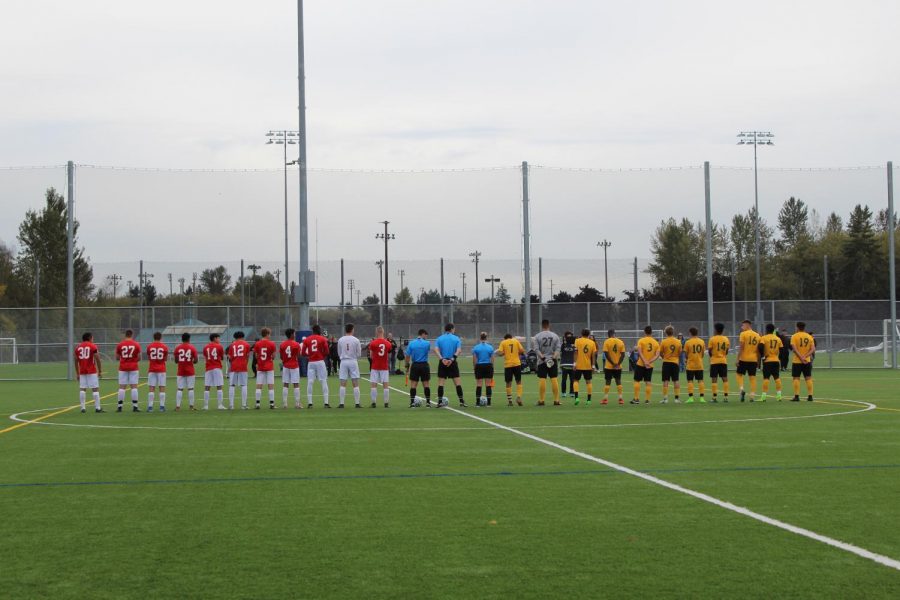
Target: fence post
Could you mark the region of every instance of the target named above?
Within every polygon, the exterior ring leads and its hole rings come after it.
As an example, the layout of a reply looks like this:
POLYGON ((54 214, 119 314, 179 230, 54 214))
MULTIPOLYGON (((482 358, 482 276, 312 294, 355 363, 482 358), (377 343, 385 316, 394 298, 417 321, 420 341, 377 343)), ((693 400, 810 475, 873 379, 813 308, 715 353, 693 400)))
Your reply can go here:
POLYGON ((586 325, 587 329, 591 330, 591 309, 590 302, 586 302, 586 325))

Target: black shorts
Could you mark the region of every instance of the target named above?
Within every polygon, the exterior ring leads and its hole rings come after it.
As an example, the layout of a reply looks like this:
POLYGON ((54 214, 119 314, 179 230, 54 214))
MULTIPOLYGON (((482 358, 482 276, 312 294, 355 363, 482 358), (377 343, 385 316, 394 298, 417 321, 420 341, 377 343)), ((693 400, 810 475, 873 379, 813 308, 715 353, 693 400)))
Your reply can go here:
POLYGON ((756 362, 748 361, 739 361, 736 369, 736 373, 740 375, 746 374, 751 376, 755 376, 757 371, 758 364, 756 362))
POLYGON ((414 381, 430 382, 430 367, 428 362, 419 362, 417 363, 412 363, 410 368, 409 377, 410 381, 414 381))
POLYGON ((662 364, 662 381, 664 382, 671 381, 675 382, 679 381, 680 369, 678 363, 664 362, 662 364))
POLYGON ((440 379, 456 378, 460 377, 460 373, 458 363, 455 358, 450 365, 445 365, 443 361, 438 363, 437 377, 440 379))
POLYGON ((504 367, 504 379, 506 383, 511 383, 514 378, 517 383, 521 383, 522 367, 523 366, 519 365, 518 366, 508 367, 504 367))
POLYGON ((727 381, 728 375, 728 367, 726 363, 719 363, 715 364, 710 364, 710 378, 720 378, 727 381))
POLYGON ((703 381, 704 377, 704 373, 702 369, 698 370, 686 370, 686 380, 690 382, 691 381, 703 381))
POLYGON ((590 369, 585 370, 579 369, 575 369, 572 375, 572 379, 577 382, 583 377, 587 382, 592 380, 593 371, 590 369))
POLYGON ((604 376, 605 382, 608 386, 614 379, 617 385, 621 385, 622 369, 608 369, 604 368, 604 376))
POLYGON ((651 382, 652 375, 653 371, 653 367, 647 367, 636 365, 634 372, 634 381, 637 382, 645 381, 646 382, 651 382))
POLYGON ((493 364, 476 364, 474 368, 474 374, 476 379, 493 379, 494 375, 494 368, 493 364))
POLYGON ((780 362, 768 362, 763 362, 763 375, 764 379, 772 378, 776 379, 780 379, 780 370, 781 366, 780 362))
POLYGON ((797 378, 801 377, 808 378, 812 378, 812 362, 804 364, 802 363, 792 363, 792 377, 797 378))
POLYGON ((558 378, 559 366, 555 360, 553 366, 548 368, 545 362, 540 362, 537 367, 537 377, 543 379, 548 377, 551 378, 558 378))

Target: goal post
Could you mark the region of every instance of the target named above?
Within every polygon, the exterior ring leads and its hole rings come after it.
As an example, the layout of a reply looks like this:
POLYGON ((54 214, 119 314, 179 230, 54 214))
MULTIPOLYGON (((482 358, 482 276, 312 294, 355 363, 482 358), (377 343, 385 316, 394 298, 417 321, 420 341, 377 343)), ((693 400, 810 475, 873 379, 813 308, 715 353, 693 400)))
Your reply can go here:
POLYGON ((18 364, 17 343, 16 338, 10 337, 0 338, 0 364, 18 364))

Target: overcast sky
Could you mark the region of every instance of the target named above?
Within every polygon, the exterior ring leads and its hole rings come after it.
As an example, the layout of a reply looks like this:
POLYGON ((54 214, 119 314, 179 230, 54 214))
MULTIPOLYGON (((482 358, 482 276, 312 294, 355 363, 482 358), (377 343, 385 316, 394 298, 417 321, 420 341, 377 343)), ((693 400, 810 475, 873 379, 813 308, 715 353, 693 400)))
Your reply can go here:
MULTIPOLYGON (((772 129, 778 145, 759 150, 765 167, 874 166, 896 158, 900 136, 900 3, 893 1, 704 1, 490 0, 308 0, 305 5, 309 167, 314 168, 415 169, 515 166, 525 159, 536 165, 603 168, 713 165, 752 166, 752 150, 734 145, 741 129, 772 129)), ((173 168, 280 168, 280 150, 262 143, 268 128, 296 128, 296 11, 291 0, 252 2, 191 0, 144 2, 34 0, 5 4, 0 30, 0 166, 78 164, 173 168)), ((283 253, 280 175, 201 177, 80 170, 78 187, 82 241, 93 260, 279 260, 283 253)), ((475 247, 498 259, 520 256, 519 174, 511 170, 455 176, 310 173, 310 223, 319 220, 322 259, 368 259, 381 251, 374 238, 378 220, 391 219, 397 231, 396 252, 408 258, 463 257, 475 247)), ((664 215, 702 219, 703 171, 607 177, 536 170, 533 176, 534 253, 558 258, 596 256, 596 240, 611 239, 610 257, 649 256, 648 235, 664 215)), ((788 194, 799 195, 823 211, 847 213, 855 202, 884 203, 883 171, 793 177, 773 172, 761 177, 761 207, 770 220, 788 194)), ((3 212, 0 239, 10 243, 26 207, 37 205, 42 187, 64 182, 60 172, 0 171, 3 212)), ((744 172, 722 171, 712 180, 716 219, 723 220, 752 204, 752 179, 744 172)), ((296 182, 291 177, 291 253, 296 260, 296 182)))

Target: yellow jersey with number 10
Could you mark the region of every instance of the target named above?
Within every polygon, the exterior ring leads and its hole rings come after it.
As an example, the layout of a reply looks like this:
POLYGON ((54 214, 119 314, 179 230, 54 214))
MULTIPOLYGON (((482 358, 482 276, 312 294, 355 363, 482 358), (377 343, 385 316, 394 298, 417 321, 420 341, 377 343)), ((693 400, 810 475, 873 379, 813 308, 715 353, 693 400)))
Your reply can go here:
POLYGON ((686 355, 686 370, 694 371, 703 370, 704 364, 705 343, 700 337, 692 337, 685 341, 684 346, 684 351, 686 355))

